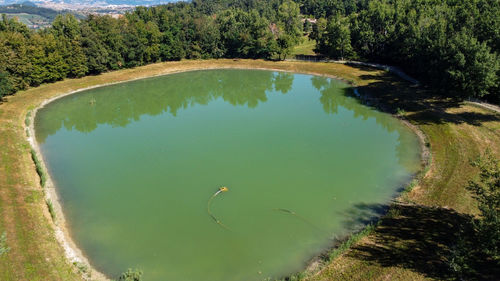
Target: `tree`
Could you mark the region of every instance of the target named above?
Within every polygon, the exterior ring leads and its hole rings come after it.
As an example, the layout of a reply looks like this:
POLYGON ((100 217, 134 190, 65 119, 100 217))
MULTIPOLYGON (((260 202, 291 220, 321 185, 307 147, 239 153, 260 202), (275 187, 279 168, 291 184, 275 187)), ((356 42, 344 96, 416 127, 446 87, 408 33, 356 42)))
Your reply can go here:
POLYGON ((311 33, 312 31, 312 25, 309 19, 305 19, 304 21, 303 28, 304 35, 307 35, 311 33))
POLYGON ((281 32, 277 38, 276 40, 277 42, 277 49, 278 59, 281 60, 285 60, 287 55, 290 54, 291 51, 294 45, 294 41, 293 37, 285 33, 281 32))
POLYGON ((453 36, 449 43, 447 63, 448 66, 446 70, 449 78, 448 82, 450 90, 454 92, 455 96, 468 97, 482 97, 488 94, 490 89, 498 85, 499 82, 497 73, 500 71, 500 64, 498 55, 490 52, 490 48, 485 43, 478 42, 478 40, 465 32, 461 32, 453 36))
POLYGON ((193 26, 194 36, 193 40, 199 49, 198 57, 206 59, 209 58, 219 58, 223 56, 224 52, 224 47, 222 46, 221 39, 220 31, 215 21, 212 17, 205 16, 201 16, 193 20, 193 26))
POLYGON ((173 12, 166 9, 162 9, 158 11, 158 27, 161 34, 160 43, 160 55, 162 60, 179 60, 185 57, 185 52, 184 43, 181 37, 181 32, 182 24, 175 18, 175 14, 173 12))
POLYGON ((122 18, 118 19, 114 19, 109 16, 101 16, 89 15, 85 22, 90 26, 92 31, 96 34, 99 41, 102 42, 102 46, 105 47, 107 54, 107 69, 115 70, 121 68, 125 64, 123 57, 126 51, 126 47, 124 43, 124 30, 127 24, 127 20, 122 18))
POLYGON ((71 14, 67 14, 63 15, 58 15, 53 22, 51 30, 56 39, 57 45, 57 52, 60 53, 64 61, 62 72, 62 77, 81 77, 87 74, 88 68, 86 64, 87 59, 81 45, 81 32, 78 20, 71 14))
MULTIPOLYGON (((312 27, 312 31, 309 37, 310 39, 315 40, 316 40, 317 44, 323 38, 322 37, 326 31, 327 21, 325 18, 318 18, 316 22, 312 27)), ((319 49, 319 46, 317 45, 315 49, 319 49)))
POLYGON ((88 74, 99 74, 107 70, 108 60, 108 52, 104 45, 100 40, 96 32, 89 26, 88 22, 82 22, 81 27, 81 45, 87 59, 87 62, 86 62, 88 74))
POLYGON ((485 154, 471 164, 479 169, 479 180, 469 182, 468 190, 472 192, 474 198, 477 200, 479 209, 481 213, 481 217, 475 224, 481 246, 484 251, 496 260, 500 260, 500 170, 499 161, 492 153, 488 149, 485 154))
POLYGON ((357 52, 368 58, 378 60, 386 57, 388 46, 392 41, 390 40, 394 30, 394 20, 395 8, 388 1, 380 0, 376 0, 372 1, 369 1, 367 7, 358 14, 352 17, 356 23, 353 27, 353 32, 355 35, 358 50, 357 52))
POLYGON ((30 47, 30 55, 31 69, 29 77, 30 81, 30 85, 35 86, 48 82, 54 82, 62 79, 66 77, 68 73, 68 65, 65 60, 62 53, 66 54, 66 51, 61 53, 60 46, 60 42, 58 42, 54 34, 46 32, 45 33, 35 34, 32 38, 32 44, 30 47))
POLYGON ((257 58, 269 58, 276 49, 276 42, 274 32, 276 25, 270 24, 268 20, 260 15, 255 9, 248 12, 239 9, 230 9, 220 14, 217 20, 226 57, 257 58))
POLYGON ((8 74, 4 72, 0 72, 0 100, 1 100, 3 96, 10 94, 13 92, 13 86, 10 80, 9 79, 8 74))
POLYGON ((120 275, 118 280, 121 281, 141 281, 142 279, 142 271, 135 269, 130 269, 130 268, 125 272, 120 275))
POLYGON ((319 51, 324 54, 330 57, 335 58, 339 58, 342 60, 346 57, 350 57, 353 53, 353 49, 351 45, 351 39, 350 32, 349 19, 338 14, 338 15, 329 19, 324 34, 320 37, 319 42, 319 51))
POLYGON ((290 53, 292 48, 299 43, 302 39, 302 24, 300 18, 300 10, 298 4, 290 0, 285 0, 279 7, 277 16, 278 22, 278 32, 276 32, 276 39, 278 48, 277 51, 280 60, 283 54, 283 59, 286 59, 286 56, 290 53))

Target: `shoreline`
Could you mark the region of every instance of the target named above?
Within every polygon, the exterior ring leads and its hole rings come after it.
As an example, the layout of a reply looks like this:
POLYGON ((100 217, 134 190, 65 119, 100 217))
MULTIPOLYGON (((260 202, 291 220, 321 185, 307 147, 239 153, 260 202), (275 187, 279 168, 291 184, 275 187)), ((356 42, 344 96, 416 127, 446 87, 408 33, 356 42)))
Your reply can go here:
MULTIPOLYGON (((54 229, 54 233, 57 241, 64 250, 65 258, 76 268, 84 280, 112 280, 107 276, 96 269, 74 241, 67 223, 57 190, 47 168, 45 161, 37 142, 34 126, 34 121, 38 110, 44 107, 48 104, 58 99, 92 89, 145 79, 185 72, 196 71, 222 69, 234 69, 259 70, 294 73, 319 76, 339 80, 348 84, 355 88, 359 86, 356 83, 346 78, 319 72, 283 69, 268 67, 254 67, 243 64, 239 64, 239 61, 235 61, 235 65, 226 65, 211 67, 205 67, 202 65, 184 69, 170 68, 166 65, 160 73, 112 82, 99 84, 74 90, 67 92, 57 93, 52 97, 45 99, 31 110, 27 111, 29 115, 29 126, 24 125, 24 130, 29 132, 29 136, 25 136, 27 140, 39 159, 47 177, 46 185, 42 189, 46 200, 50 200, 53 204, 56 215, 56 220, 49 219, 54 229)), ((422 166, 419 172, 412 176, 404 186, 409 186, 416 178, 418 182, 430 164, 429 160, 430 152, 426 145, 426 136, 419 128, 403 118, 394 114, 386 113, 397 119, 412 131, 418 137, 421 148, 420 155, 422 166)), ((305 271, 312 267, 319 261, 319 258, 324 252, 321 253, 311 258, 306 264, 305 271)), ((399 191, 391 201, 392 202, 399 199, 403 193, 399 191)), ((336 247, 329 247, 325 252, 329 252, 336 247)), ((358 93, 359 97, 365 98, 369 97, 358 93)), ((353 236, 354 232, 345 237, 353 236)), ((384 112, 375 107, 378 112, 384 112)), ((360 98, 359 103, 364 104, 360 98)))
POLYGON ((49 217, 54 228, 54 233, 57 241, 63 249, 65 256, 69 263, 76 267, 84 280, 89 280, 97 278, 97 280, 111 280, 111 279, 91 265, 88 258, 84 255, 82 251, 73 240, 70 229, 67 224, 62 205, 55 185, 45 163, 44 157, 37 142, 34 125, 34 121, 39 109, 44 107, 51 102, 66 96, 87 90, 88 89, 81 89, 54 97, 46 100, 37 107, 30 111, 29 121, 29 125, 26 129, 30 136, 26 136, 31 147, 35 152, 36 156, 41 160, 40 164, 46 175, 46 183, 44 187, 41 187, 44 195, 44 199, 51 202, 53 206, 55 214, 55 218, 49 217), (85 267, 85 271, 81 269, 85 267))
MULTIPOLYGON (((401 124, 406 127, 415 134, 418 140, 420 148, 420 169, 414 174, 409 176, 408 181, 403 185, 401 190, 397 190, 394 195, 387 203, 387 207, 386 211, 390 210, 393 204, 402 204, 403 195, 404 196, 418 185, 425 176, 431 165, 431 153, 428 145, 428 137, 422 130, 403 117, 393 114, 386 113, 403 123, 401 124)), ((369 231, 365 233, 369 228, 375 226, 377 222, 387 214, 387 212, 375 218, 374 222, 365 225, 356 230, 352 230, 346 235, 334 240, 332 244, 329 247, 310 258, 308 262, 305 263, 305 269, 292 275, 299 274, 299 275, 304 273, 308 276, 312 275, 313 276, 319 274, 324 269, 328 262, 324 257, 328 257, 333 252, 340 247, 353 236, 362 235, 356 238, 359 239, 371 233, 369 231)), ((336 254, 341 255, 351 247, 348 248, 336 254)), ((358 97, 362 97, 369 98, 358 93, 358 97)), ((381 112, 378 109, 373 109, 381 112)), ((361 99, 359 102, 362 103, 361 99)))

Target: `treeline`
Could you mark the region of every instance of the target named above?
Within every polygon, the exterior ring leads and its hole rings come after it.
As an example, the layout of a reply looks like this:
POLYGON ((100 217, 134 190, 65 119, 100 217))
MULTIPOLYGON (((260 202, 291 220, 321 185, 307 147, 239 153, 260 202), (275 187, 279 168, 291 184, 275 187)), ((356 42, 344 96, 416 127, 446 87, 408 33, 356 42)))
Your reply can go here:
POLYGON ((57 81, 68 77, 72 78, 102 73, 106 71, 138 66, 150 63, 173 60, 207 58, 284 58, 303 36, 299 5, 289 0, 254 2, 259 4, 254 6, 238 5, 234 6, 216 1, 183 2, 149 8, 141 7, 116 19, 109 16, 90 16, 80 21, 70 14, 57 16, 51 27, 40 31, 31 31, 23 24, 8 18, 4 15, 0 21, 0 96, 45 83, 57 81))
POLYGON ((203 58, 245 58, 284 59, 305 34, 317 42, 316 51, 335 59, 354 59, 399 66, 441 94, 459 98, 484 98, 500 103, 500 0, 255 0, 195 0, 148 8, 140 7, 118 19, 107 16, 90 16, 80 21, 69 15, 57 16, 51 28, 36 32, 28 30, 24 25, 4 17, 0 20, 0 96, 43 83, 56 81, 68 77, 77 77, 161 61, 203 58), (316 19, 309 21, 302 22, 304 18, 316 19))
POLYGON ((317 51, 335 59, 357 59, 399 66, 412 75, 446 95, 460 98, 477 97, 484 97, 500 103, 500 1, 496 0, 379 0, 367 1, 303 0, 302 12, 319 19, 311 32, 311 37, 317 41, 317 51))

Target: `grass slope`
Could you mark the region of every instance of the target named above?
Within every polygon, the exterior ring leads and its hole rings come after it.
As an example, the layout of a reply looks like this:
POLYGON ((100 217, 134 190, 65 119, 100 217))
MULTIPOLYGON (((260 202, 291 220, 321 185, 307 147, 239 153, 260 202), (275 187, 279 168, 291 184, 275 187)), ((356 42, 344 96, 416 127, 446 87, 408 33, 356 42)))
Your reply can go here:
MULTIPOLYGON (((392 113, 403 110, 406 119, 420 128, 426 135, 431 150, 432 160, 429 170, 417 186, 395 203, 373 232, 336 259, 329 263, 318 273, 306 279, 311 280, 455 280, 449 265, 452 250, 461 232, 470 231, 468 222, 471 215, 477 214, 477 205, 465 188, 468 182, 477 175, 477 170, 470 165, 470 160, 474 159, 488 147, 492 149, 495 155, 500 155, 500 114, 469 104, 433 97, 430 93, 417 88, 413 88, 384 74, 379 82, 371 83, 362 88, 368 94, 377 108, 392 113)), ((478 266, 476 274, 470 279, 495 280, 500 274, 499 268, 485 263, 478 266)))
POLYGON ((302 42, 296 46, 294 48, 291 53, 291 56, 298 55, 316 55, 316 52, 315 54, 314 49, 316 46, 316 42, 315 40, 311 40, 309 37, 305 36, 302 42))
MULTIPOLYGON (((476 206, 464 188, 467 181, 475 176, 477 171, 469 165, 469 159, 476 156, 489 145, 498 156, 500 145, 500 116, 475 106, 434 98, 426 92, 402 82, 380 70, 329 63, 283 62, 270 62, 258 60, 209 60, 161 63, 76 79, 69 79, 27 90, 6 98, 0 106, 0 226, 0 233, 6 232, 9 252, 0 257, 0 280, 81 280, 76 268, 66 261, 63 250, 54 237, 53 224, 31 154, 25 131, 25 118, 30 110, 49 98, 75 90, 102 84, 188 70, 228 67, 243 68, 263 68, 329 75, 339 77, 357 85, 362 93, 370 96, 370 103, 381 110, 391 112, 404 112, 405 117, 422 130, 427 136, 432 154, 432 165, 419 184, 402 198, 403 202, 393 206, 372 233, 358 241, 347 251, 328 263, 318 272, 308 278, 312 280, 411 280, 446 279, 446 256, 458 221, 476 212, 476 206)), ((379 206, 366 206, 373 209, 379 206)))
POLYGON ((31 28, 35 25, 36 25, 44 27, 49 26, 51 22, 51 20, 38 15, 23 13, 20 13, 16 14, 6 14, 9 19, 11 18, 15 18, 20 22, 26 25, 31 28))

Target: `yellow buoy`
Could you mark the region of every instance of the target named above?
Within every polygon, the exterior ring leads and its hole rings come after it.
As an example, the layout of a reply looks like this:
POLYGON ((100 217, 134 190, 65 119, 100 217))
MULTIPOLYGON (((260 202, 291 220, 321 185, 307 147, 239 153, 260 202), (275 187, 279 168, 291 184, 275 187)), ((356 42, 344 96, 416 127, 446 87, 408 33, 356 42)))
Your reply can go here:
POLYGON ((224 228, 228 229, 229 231, 229 228, 222 223, 218 218, 213 215, 210 209, 210 205, 213 199, 219 194, 223 192, 227 192, 229 190, 226 186, 222 186, 211 196, 207 203, 207 210, 208 214, 212 217, 215 222, 224 228))

